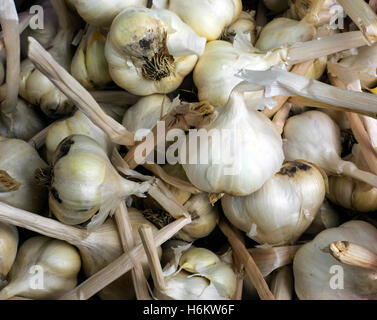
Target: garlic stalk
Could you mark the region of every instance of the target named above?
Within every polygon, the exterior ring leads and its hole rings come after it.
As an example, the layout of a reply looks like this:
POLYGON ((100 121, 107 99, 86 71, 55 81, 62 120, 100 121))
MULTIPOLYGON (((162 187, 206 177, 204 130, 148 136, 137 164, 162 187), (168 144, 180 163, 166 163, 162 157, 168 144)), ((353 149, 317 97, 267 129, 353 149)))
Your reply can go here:
POLYGON ((179 149, 181 155, 185 154, 184 150, 188 150, 187 158, 179 159, 191 183, 201 190, 210 193, 225 193, 236 196, 245 196, 257 191, 273 175, 279 170, 283 162, 282 141, 271 121, 263 114, 257 111, 248 109, 245 104, 243 94, 235 90, 231 95, 228 103, 219 113, 217 119, 208 125, 202 127, 211 143, 201 143, 193 146, 192 140, 198 138, 195 136, 184 140, 179 149))
POLYGON ((167 10, 140 8, 131 8, 123 11, 114 19, 109 32, 105 48, 105 55, 109 65, 109 71, 114 82, 131 93, 144 96, 156 93, 169 93, 178 88, 182 82, 184 77, 192 71, 198 59, 198 55, 203 54, 206 39, 200 37, 174 13, 167 10))
POLYGON ((47 194, 37 183, 34 178, 34 172, 39 168, 47 168, 46 164, 40 157, 37 151, 27 143, 21 140, 15 139, 9 139, 1 137, 0 140, 0 201, 4 202, 15 207, 40 213, 45 206, 46 198, 47 194))
POLYGON ((286 10, 289 6, 288 4, 288 0, 263 0, 264 5, 270 10, 275 13, 280 13, 286 10))
POLYGON ((341 151, 340 132, 339 128, 333 120, 325 114, 319 111, 309 111, 299 115, 289 118, 284 129, 284 141, 283 145, 285 156, 287 160, 302 159, 312 162, 316 164, 331 174, 342 174, 364 182, 375 187, 377 186, 377 176, 368 172, 360 170, 356 165, 351 162, 342 160, 340 156, 341 151))
POLYGON ((0 263, 0 291, 6 283, 6 278, 15 260, 17 252, 18 240, 18 232, 16 227, 0 222, 0 258, 1 256, 0 263))
POLYGON ((104 149, 94 140, 88 136, 80 135, 73 135, 66 138, 60 143, 53 156, 51 172, 41 171, 40 180, 46 180, 49 187, 49 207, 53 214, 61 221, 67 224, 74 225, 83 223, 91 219, 88 228, 91 229, 96 228, 104 222, 108 215, 113 213, 121 201, 131 195, 143 196, 150 186, 149 182, 139 184, 125 179, 120 176, 110 162, 104 149))
MULTIPOLYGON (((305 234, 316 235, 326 229, 337 227, 341 224, 342 218, 340 213, 333 208, 327 200, 325 200, 319 209, 317 214, 314 220, 310 226, 306 231, 305 234)), ((329 176, 329 188, 331 194, 331 181, 334 176, 329 176)), ((328 193, 327 196, 328 198, 328 193)))
POLYGON ((146 7, 148 0, 98 0, 94 3, 89 0, 67 0, 68 4, 75 8, 80 16, 89 24, 94 26, 103 27, 110 27, 113 20, 120 12, 127 8, 132 7, 146 7))
POLYGON ((16 259, 9 276, 9 283, 5 288, 0 291, 0 299, 8 299, 17 296, 34 299, 54 299, 74 288, 77 283, 77 275, 81 268, 81 262, 80 255, 74 247, 65 242, 41 236, 37 236, 29 239, 23 243, 18 252, 16 259))
POLYGON ((295 243, 299 237, 303 234, 313 221, 325 197, 325 182, 322 173, 313 165, 304 161, 292 161, 284 164, 279 172, 272 177, 263 185, 261 189, 246 197, 232 197, 226 194, 222 199, 222 205, 225 215, 231 223, 242 231, 246 232, 247 236, 261 244, 267 244, 277 246, 295 243), (273 193, 276 197, 270 197, 273 193))
POLYGON ((337 228, 333 228, 323 231, 312 241, 300 248, 295 257, 293 266, 295 283, 295 291, 300 300, 357 300, 376 299, 377 289, 377 284, 375 278, 375 272, 365 268, 348 265, 338 261, 330 254, 329 246, 336 241, 348 241, 364 248, 377 255, 377 229, 369 223, 354 220, 346 223, 337 228))
POLYGON ((71 63, 71 73, 86 89, 92 89, 95 87, 103 87, 112 81, 109 73, 108 66, 105 56, 105 48, 106 38, 99 30, 89 27, 86 34, 83 37, 78 48, 77 49, 71 63))
POLYGON ((222 0, 214 2, 210 1, 194 0, 153 0, 154 7, 167 9, 175 13, 200 36, 205 38, 209 41, 218 39, 221 35, 224 29, 237 20, 242 10, 242 0, 222 0))
POLYGON ((254 45, 256 41, 257 35, 257 28, 256 23, 254 17, 255 12, 251 13, 246 11, 242 11, 238 19, 233 23, 226 28, 224 30, 222 34, 221 39, 233 43, 235 37, 238 33, 242 33, 250 36, 251 43, 254 45))

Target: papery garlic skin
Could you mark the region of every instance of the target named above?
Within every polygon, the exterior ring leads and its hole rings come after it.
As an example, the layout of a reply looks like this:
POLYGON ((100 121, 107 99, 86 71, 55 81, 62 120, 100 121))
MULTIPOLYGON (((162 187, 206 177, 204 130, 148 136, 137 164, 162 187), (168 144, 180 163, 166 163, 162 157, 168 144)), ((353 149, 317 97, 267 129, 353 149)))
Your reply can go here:
POLYGON ((241 78, 234 76, 242 69, 248 69, 261 71, 268 70, 271 66, 278 65, 286 59, 287 55, 287 48, 276 49, 268 52, 260 52, 249 43, 249 48, 241 47, 236 43, 232 44, 228 42, 219 40, 207 43, 204 53, 200 58, 195 67, 193 77, 195 85, 198 90, 198 96, 200 101, 206 101, 215 107, 221 106, 225 106, 229 99, 231 92, 238 84, 242 82, 241 78))
POLYGON ((198 239, 203 238, 209 235, 215 228, 219 219, 219 215, 217 207, 211 205, 209 201, 208 194, 202 193, 197 195, 193 195, 184 205, 185 209, 189 212, 192 217, 192 222, 179 231, 176 235, 177 238, 190 242, 194 241, 198 239))
MULTIPOLYGON (((223 135, 223 141, 216 141, 213 137, 209 138, 210 143, 201 147, 199 142, 195 150, 190 144, 190 137, 180 147, 189 150, 187 158, 182 165, 191 183, 201 190, 210 193, 225 193, 236 196, 245 196, 257 191, 272 176, 279 171, 284 159, 281 137, 271 122, 264 114, 254 110, 247 110, 242 93, 233 92, 227 105, 219 111, 218 118, 209 125, 202 128, 210 137, 211 132, 223 135), (208 160, 202 163, 201 154, 208 155, 208 160)), ((180 154, 184 154, 184 149, 180 149, 180 154)))
POLYGON ((226 194, 222 199, 222 206, 225 214, 231 223, 242 231, 246 232, 247 236, 261 244, 278 245, 283 245, 294 244, 310 225, 313 221, 325 197, 325 183, 321 172, 314 166, 308 163, 302 161, 286 162, 282 167, 280 171, 271 178, 257 191, 246 197, 232 197, 226 194))
POLYGON ((75 8, 81 17, 89 24, 94 26, 103 27, 110 27, 111 24, 114 18, 123 10, 130 7, 146 7, 149 0, 96 0, 95 3, 89 0, 67 0, 70 5, 75 8))
POLYGON ((302 300, 361 300, 370 299, 375 300, 377 297, 377 283, 375 279, 375 272, 362 268, 344 264, 336 260, 326 249, 333 241, 348 241, 361 246, 377 254, 377 229, 373 226, 365 222, 355 220, 346 223, 337 228, 328 229, 320 233, 316 238, 299 249, 295 256, 293 265, 296 295, 302 300), (343 282, 344 289, 334 284, 334 280, 331 281, 332 277, 338 273, 333 271, 338 269, 342 268, 343 282))
POLYGON ((225 40, 233 43, 235 37, 238 33, 242 33, 250 36, 251 43, 254 45, 257 39, 257 31, 256 22, 254 18, 254 14, 244 11, 242 11, 238 19, 224 30, 220 40, 225 40))
POLYGON ((81 268, 81 258, 76 248, 66 242, 42 236, 38 236, 29 239, 22 244, 17 254, 16 260, 11 270, 9 277, 9 283, 4 289, 0 291, 0 299, 10 298, 16 295, 26 298, 35 299, 55 299, 73 289, 77 283, 77 275, 81 268), (33 281, 33 277, 35 277, 37 272, 42 275, 42 283, 38 283, 39 287, 32 287, 33 281))
POLYGON ((6 277, 12 266, 14 262, 16 257, 19 237, 18 236, 18 232, 16 227, 0 222, 0 290, 6 282, 6 277))
POLYGON ((41 159, 37 151, 30 145, 24 141, 16 139, 12 139, 0 138, 0 169, 1 173, 0 192, 0 201, 24 210, 40 213, 45 206, 47 193, 42 187, 38 185, 35 179, 35 171, 40 168, 46 168, 47 164, 41 159))

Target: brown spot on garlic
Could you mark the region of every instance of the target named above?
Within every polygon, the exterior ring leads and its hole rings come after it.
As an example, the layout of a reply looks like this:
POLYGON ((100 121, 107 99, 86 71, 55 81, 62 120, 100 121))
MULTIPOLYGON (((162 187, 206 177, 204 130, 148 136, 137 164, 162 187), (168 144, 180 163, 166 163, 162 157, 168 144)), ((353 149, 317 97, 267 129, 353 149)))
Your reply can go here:
POLYGON ((58 201, 61 204, 63 201, 60 199, 58 191, 54 188, 52 188, 51 187, 50 192, 54 199, 58 201))
POLYGON ((286 175, 290 177, 293 177, 297 172, 298 171, 309 171, 312 167, 302 162, 294 161, 290 161, 283 165, 283 166, 279 172, 278 174, 282 175, 286 175))
POLYGON ((57 153, 55 157, 55 162, 67 155, 69 152, 71 147, 74 143, 74 141, 70 138, 72 137, 67 137, 61 142, 60 146, 58 146, 56 153, 57 153))
POLYGON ((10 176, 6 171, 2 170, 0 170, 0 192, 4 192, 15 191, 19 189, 21 185, 21 183, 20 183, 10 176))

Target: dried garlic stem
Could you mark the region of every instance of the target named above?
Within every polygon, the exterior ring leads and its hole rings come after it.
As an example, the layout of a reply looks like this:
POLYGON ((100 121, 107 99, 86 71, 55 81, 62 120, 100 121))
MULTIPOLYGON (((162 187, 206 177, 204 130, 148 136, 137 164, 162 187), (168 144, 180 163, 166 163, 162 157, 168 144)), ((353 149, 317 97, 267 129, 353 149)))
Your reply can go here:
POLYGON ((359 28, 362 32, 369 46, 377 41, 377 17, 375 13, 367 3, 363 0, 338 0, 339 4, 343 7, 345 11, 359 28))
MULTIPOLYGON (((18 15, 18 20, 19 22, 18 26, 19 30, 19 34, 21 34, 29 25, 30 21, 33 16, 33 15, 27 12, 23 12, 18 15)), ((4 32, 0 32, 0 51, 5 48, 4 39, 3 41, 4 36, 4 32)))
MULTIPOLYGON (((125 253, 130 252, 132 248, 136 245, 133 236, 132 227, 131 223, 125 203, 122 201, 115 213, 115 219, 117 224, 122 245, 125 253)), ((151 300, 149 293, 147 283, 142 267, 141 263, 133 257, 131 253, 130 256, 134 266, 132 270, 132 278, 136 296, 138 300, 151 300)))
POLYGON ((291 266, 286 266, 276 271, 271 282, 271 290, 277 300, 292 300, 293 298, 293 274, 291 266))
POLYGON ((65 95, 75 102, 76 106, 96 125, 109 135, 110 139, 115 143, 130 146, 134 144, 134 139, 133 134, 126 130, 122 125, 106 114, 86 89, 81 86, 78 81, 73 78, 64 68, 60 66, 46 50, 33 38, 29 36, 29 53, 28 51, 29 58, 35 65, 37 69, 41 72, 53 82, 55 86, 61 90, 65 95))
POLYGON ((279 133, 281 135, 283 132, 286 121, 288 119, 289 113, 291 109, 291 104, 287 103, 285 103, 281 109, 276 113, 273 119, 273 124, 274 122, 275 127, 279 133))
POLYGON ((243 263, 245 267, 246 272, 257 291, 259 295, 262 300, 273 300, 275 299, 268 286, 260 271, 254 261, 254 260, 245 247, 245 246, 237 237, 235 233, 229 223, 224 220, 226 219, 220 219, 219 226, 221 230, 227 238, 232 247, 233 253, 236 254, 243 263))
POLYGON ((342 263, 363 268, 377 272, 377 254, 363 247, 353 243, 346 241, 337 241, 330 244, 330 252, 333 257, 342 263))
MULTIPOLYGON (((132 262, 129 255, 130 253, 135 259, 140 260, 145 256, 145 252, 141 243, 138 246, 131 250, 129 254, 124 254, 104 268, 86 280, 73 290, 60 298, 60 300, 84 300, 88 299, 108 285, 130 270, 133 266, 132 262)), ((167 226, 160 230, 154 238, 156 247, 161 245, 172 237, 185 226, 191 222, 191 218, 180 218, 167 226)))
POLYGON ((155 287, 158 291, 163 292, 166 287, 163 273, 156 246, 153 235, 152 228, 147 225, 140 227, 139 232, 148 261, 151 272, 152 277, 155 287))

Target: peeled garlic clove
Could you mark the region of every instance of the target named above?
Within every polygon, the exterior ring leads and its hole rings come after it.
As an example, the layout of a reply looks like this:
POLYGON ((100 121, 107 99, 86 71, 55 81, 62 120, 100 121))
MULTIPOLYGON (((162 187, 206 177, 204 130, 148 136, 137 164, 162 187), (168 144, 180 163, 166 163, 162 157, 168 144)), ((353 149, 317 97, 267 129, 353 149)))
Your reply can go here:
POLYGON ((113 20, 121 11, 127 8, 135 6, 136 7, 146 7, 148 0, 98 0, 94 3, 89 0, 66 0, 70 5, 75 8, 81 17, 89 24, 94 26, 103 27, 110 27, 113 20))
POLYGON ((188 272, 195 273, 201 272, 202 269, 206 268, 215 264, 220 261, 217 255, 207 249, 201 248, 192 247, 184 252, 181 257, 179 261, 179 266, 188 272))
POLYGON ((110 75, 116 84, 134 94, 144 96, 156 93, 170 93, 179 87, 185 77, 193 70, 198 58, 203 52, 206 40, 200 37, 174 13, 170 11, 144 8, 131 8, 123 11, 114 19, 109 32, 105 48, 105 55, 108 62, 110 75))
POLYGON ((222 198, 222 205, 225 214, 231 223, 241 230, 247 233, 247 236, 261 244, 278 245, 293 244, 300 237, 313 221, 325 197, 325 183, 322 174, 314 165, 301 161, 286 162, 282 167, 281 170, 266 182, 261 189, 246 197, 233 197, 226 195, 222 198))
POLYGON ((49 188, 49 205, 52 212, 61 222, 72 225, 80 224, 87 221, 92 218, 89 228, 98 227, 106 218, 119 204, 119 202, 131 195, 137 195, 141 196, 149 187, 149 182, 139 184, 122 178, 111 164, 104 149, 94 140, 88 136, 80 135, 74 135, 68 137, 61 142, 56 151, 53 157, 52 164, 51 180, 49 188), (97 211, 99 211, 97 215, 93 217, 97 211))
POLYGON ((264 3, 267 8, 275 13, 279 13, 284 11, 289 8, 288 4, 288 0, 263 0, 264 3))
MULTIPOLYGON (((306 231, 306 234, 316 235, 320 232, 326 229, 337 227, 341 224, 342 219, 340 213, 338 212, 325 200, 319 209, 317 214, 313 222, 310 226, 306 231)), ((329 180, 332 178, 330 176, 329 180)))
POLYGON ((183 205, 190 214, 192 218, 192 222, 186 226, 176 234, 177 238, 190 242, 208 236, 215 228, 219 219, 219 215, 217 207, 211 205, 208 195, 209 194, 203 193, 202 194, 194 195, 183 205))
POLYGON ((30 145, 22 140, 12 139, 0 138, 0 201, 21 209, 34 212, 41 212, 45 205, 47 194, 43 188, 36 183, 34 173, 38 168, 46 168, 47 164, 41 159, 37 151, 30 145))
POLYGON ((255 45, 257 34, 256 23, 254 17, 254 13, 252 14, 243 10, 240 15, 236 21, 226 28, 225 28, 221 37, 221 40, 225 40, 233 43, 235 36, 240 33, 247 34, 245 35, 250 36, 251 43, 255 45))
POLYGON ((0 222, 0 290, 6 282, 6 277, 12 266, 16 257, 17 252, 18 240, 18 232, 16 227, 6 224, 0 222))
MULTIPOLYGON (((180 147, 191 151, 186 159, 180 161, 191 183, 201 190, 211 193, 225 193, 236 196, 247 196, 262 187, 264 183, 280 169, 284 159, 281 137, 269 119, 264 114, 254 110, 248 110, 241 93, 234 91, 231 96, 227 105, 219 111, 217 119, 207 126, 203 127, 212 143, 197 145, 196 149, 189 145, 190 141, 193 137, 186 139, 180 147), (203 161, 202 155, 208 156, 208 161, 203 161), (217 138, 213 133, 218 133, 217 138), (221 149, 221 157, 219 154, 221 149)), ((182 148, 180 154, 185 154, 182 148)))
POLYGON ((362 221, 350 221, 337 228, 333 228, 322 231, 316 238, 299 249, 294 259, 293 270, 294 268, 295 289, 297 296, 302 300, 355 300, 376 299, 377 289, 377 284, 375 278, 375 272, 359 267, 344 264, 336 260, 329 252, 328 248, 330 244, 336 241, 348 241, 364 247, 372 252, 377 253, 377 230, 374 226, 362 221))
POLYGON ((9 278, 9 283, 4 289, 0 291, 0 299, 8 299, 17 296, 33 299, 54 299, 73 289, 77 283, 77 275, 81 268, 81 262, 80 255, 74 247, 63 241, 53 239, 43 236, 38 236, 29 239, 22 244, 17 254, 16 260, 11 270, 9 278))

